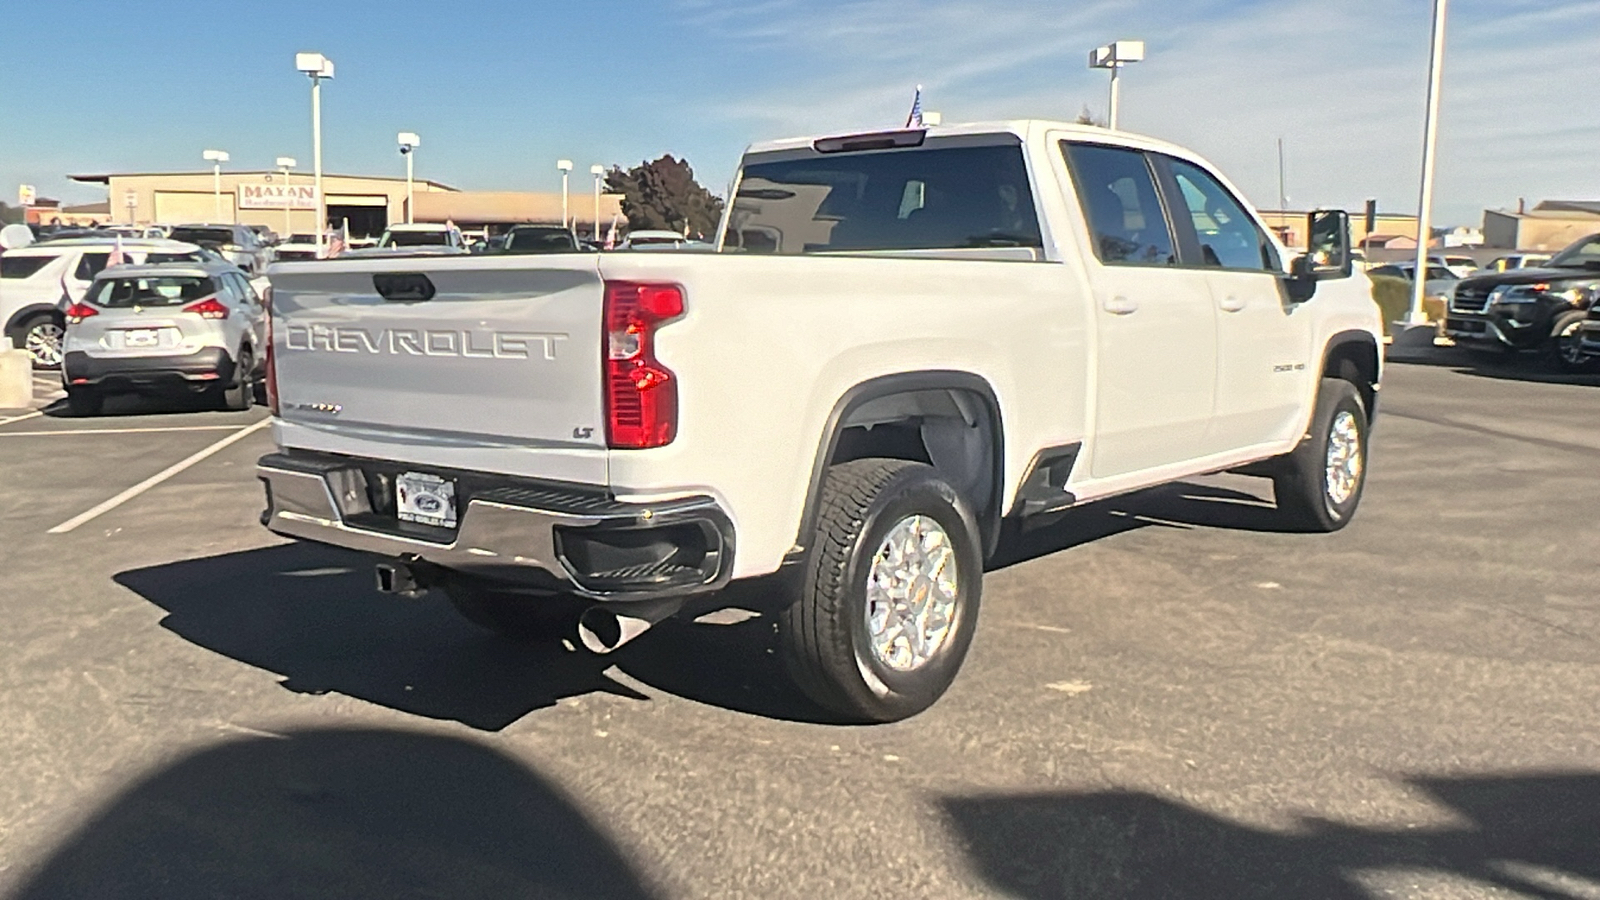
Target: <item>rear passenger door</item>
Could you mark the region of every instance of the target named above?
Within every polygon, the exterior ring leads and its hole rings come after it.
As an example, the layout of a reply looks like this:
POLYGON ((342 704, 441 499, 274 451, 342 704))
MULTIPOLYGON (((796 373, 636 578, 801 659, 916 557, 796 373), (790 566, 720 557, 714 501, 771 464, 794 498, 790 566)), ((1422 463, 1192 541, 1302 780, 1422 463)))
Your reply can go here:
POLYGON ((1067 141, 1062 144, 1093 246, 1093 257, 1085 261, 1093 295, 1097 353, 1095 432, 1090 452, 1090 471, 1093 478, 1107 478, 1180 462, 1200 455, 1215 399, 1216 363, 1216 321, 1212 301, 1202 276, 1182 268, 1175 236, 1150 155, 1131 148, 1067 141))
POLYGON ((1298 425, 1302 408, 1310 394, 1309 379, 1318 374, 1308 358, 1310 342, 1309 316, 1289 297, 1276 247, 1239 199, 1213 174, 1195 163, 1159 155, 1158 164, 1180 211, 1175 223, 1184 258, 1202 270, 1217 316, 1217 382, 1214 417, 1204 443, 1207 453, 1218 453, 1287 439, 1298 425))

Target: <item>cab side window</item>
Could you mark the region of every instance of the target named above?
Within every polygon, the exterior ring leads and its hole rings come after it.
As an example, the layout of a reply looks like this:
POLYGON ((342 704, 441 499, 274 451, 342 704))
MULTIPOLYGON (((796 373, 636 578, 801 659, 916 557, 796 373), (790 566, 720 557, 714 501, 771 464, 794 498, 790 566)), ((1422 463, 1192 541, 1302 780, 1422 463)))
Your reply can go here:
POLYGON ((1207 267, 1278 272, 1280 268, 1276 253, 1270 242, 1239 201, 1207 171, 1178 159, 1168 159, 1172 174, 1193 223, 1201 255, 1200 264, 1207 267))
POLYGON ((1062 148, 1071 170, 1079 200, 1093 237, 1095 252, 1102 263, 1119 265, 1170 266, 1178 264, 1171 230, 1148 158, 1142 151, 1092 144, 1063 142, 1062 148))

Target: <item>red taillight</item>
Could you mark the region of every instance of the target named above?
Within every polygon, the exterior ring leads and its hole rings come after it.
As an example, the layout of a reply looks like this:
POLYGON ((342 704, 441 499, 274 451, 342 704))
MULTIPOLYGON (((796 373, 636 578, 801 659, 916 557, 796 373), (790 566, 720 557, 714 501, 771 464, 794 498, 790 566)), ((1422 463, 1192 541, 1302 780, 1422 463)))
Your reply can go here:
POLYGON ((272 290, 269 285, 262 294, 262 302, 266 315, 266 342, 264 363, 267 404, 271 415, 279 416, 279 401, 276 378, 272 305, 272 290))
POLYGON ((602 349, 605 355, 607 434, 608 446, 614 449, 644 449, 669 445, 675 437, 678 417, 677 383, 674 374, 654 358, 654 332, 660 324, 684 314, 683 291, 678 285, 629 282, 606 282, 604 318, 606 332, 602 349))
POLYGON ((211 319, 218 320, 227 318, 229 313, 228 308, 215 297, 211 297, 183 308, 183 312, 196 314, 205 319, 211 319))
POLYGON ((64 312, 65 320, 70 324, 77 324, 92 316, 98 315, 98 309, 80 302, 74 302, 64 312))

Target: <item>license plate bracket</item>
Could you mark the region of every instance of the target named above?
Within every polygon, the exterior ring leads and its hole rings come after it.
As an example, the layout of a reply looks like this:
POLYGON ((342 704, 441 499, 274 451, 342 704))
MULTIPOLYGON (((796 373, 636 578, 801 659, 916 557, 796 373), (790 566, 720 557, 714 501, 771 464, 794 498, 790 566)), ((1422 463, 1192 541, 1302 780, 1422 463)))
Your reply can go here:
POLYGON ((159 342, 159 330, 151 328, 144 329, 128 329, 123 332, 123 343, 126 348, 146 348, 158 346, 159 342))
POLYGON ((398 475, 395 484, 396 516, 401 521, 454 529, 458 523, 455 481, 427 473, 406 472, 398 475))

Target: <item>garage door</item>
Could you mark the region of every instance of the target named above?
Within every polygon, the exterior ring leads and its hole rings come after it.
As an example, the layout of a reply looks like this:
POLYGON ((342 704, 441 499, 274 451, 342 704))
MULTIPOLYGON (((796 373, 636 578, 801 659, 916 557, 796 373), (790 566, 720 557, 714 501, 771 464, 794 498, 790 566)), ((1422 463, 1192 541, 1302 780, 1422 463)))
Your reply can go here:
MULTIPOLYGON (((211 192, 159 192, 155 192, 155 213, 157 222, 163 224, 210 223, 216 219, 215 198, 211 192)), ((231 221, 232 207, 232 195, 223 194, 223 222, 231 221)))

